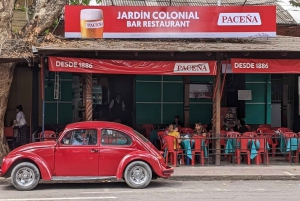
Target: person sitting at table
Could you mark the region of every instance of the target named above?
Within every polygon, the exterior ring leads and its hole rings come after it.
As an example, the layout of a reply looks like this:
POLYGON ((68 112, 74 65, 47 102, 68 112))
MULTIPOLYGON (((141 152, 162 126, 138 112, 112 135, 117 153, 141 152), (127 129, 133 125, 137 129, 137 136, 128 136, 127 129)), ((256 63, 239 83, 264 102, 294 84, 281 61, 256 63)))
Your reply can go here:
POLYGON ((184 127, 184 125, 181 121, 179 116, 175 115, 177 116, 174 116, 174 122, 172 124, 177 126, 178 127, 184 127))
POLYGON ((193 136, 201 136, 206 137, 207 132, 206 130, 200 122, 196 122, 195 125, 195 129, 193 133, 193 136))
POLYGON ((241 133, 241 134, 249 131, 248 128, 247 128, 244 120, 237 120, 237 123, 235 127, 234 126, 234 131, 241 133))
POLYGON ((211 119, 210 123, 207 124, 207 126, 206 130, 209 132, 211 132, 213 127, 213 126, 212 122, 213 124, 213 119, 211 119))
POLYGON ((176 148, 179 147, 180 148, 179 144, 178 147, 177 145, 178 144, 181 142, 180 135, 180 133, 178 131, 178 126, 172 124, 170 125, 169 126, 169 131, 168 136, 171 136, 177 139, 174 139, 174 149, 178 149, 176 148), (176 145, 176 140, 177 142, 177 143, 176 145))

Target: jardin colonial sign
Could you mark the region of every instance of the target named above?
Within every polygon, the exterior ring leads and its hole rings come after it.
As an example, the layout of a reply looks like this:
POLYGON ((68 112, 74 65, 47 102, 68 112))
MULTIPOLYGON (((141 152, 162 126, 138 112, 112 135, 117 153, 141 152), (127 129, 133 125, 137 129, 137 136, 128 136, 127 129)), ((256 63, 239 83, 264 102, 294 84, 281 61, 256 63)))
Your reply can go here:
POLYGON ((276 37, 276 6, 205 6, 177 7, 173 6, 167 7, 145 6, 65 6, 65 37, 68 38, 235 38, 258 37, 276 37))

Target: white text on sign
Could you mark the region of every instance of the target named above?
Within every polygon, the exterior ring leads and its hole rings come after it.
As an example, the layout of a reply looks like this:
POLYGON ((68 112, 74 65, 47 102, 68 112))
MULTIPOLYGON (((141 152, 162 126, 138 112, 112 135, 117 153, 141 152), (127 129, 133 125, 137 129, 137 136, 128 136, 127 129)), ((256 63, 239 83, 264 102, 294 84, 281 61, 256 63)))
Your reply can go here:
POLYGON ((268 64, 269 63, 234 63, 234 68, 248 68, 246 69, 253 68, 263 68, 267 69, 269 67, 268 64))

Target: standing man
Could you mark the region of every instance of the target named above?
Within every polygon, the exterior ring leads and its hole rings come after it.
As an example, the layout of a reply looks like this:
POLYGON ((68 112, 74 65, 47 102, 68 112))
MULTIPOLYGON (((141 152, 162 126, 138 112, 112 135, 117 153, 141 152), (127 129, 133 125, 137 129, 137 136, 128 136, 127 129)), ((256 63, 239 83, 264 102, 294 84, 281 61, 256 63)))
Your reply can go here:
POLYGON ((116 98, 112 100, 111 101, 109 106, 110 116, 113 117, 113 121, 114 120, 118 119, 122 121, 120 122, 123 122, 123 114, 125 110, 125 104, 121 97, 121 95, 119 92, 116 96, 116 98))

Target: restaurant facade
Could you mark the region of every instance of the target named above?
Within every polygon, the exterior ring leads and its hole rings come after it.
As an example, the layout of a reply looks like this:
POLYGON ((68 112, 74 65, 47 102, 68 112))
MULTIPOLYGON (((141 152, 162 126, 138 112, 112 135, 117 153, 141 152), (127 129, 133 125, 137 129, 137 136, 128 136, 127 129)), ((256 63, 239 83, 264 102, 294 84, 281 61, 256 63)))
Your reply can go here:
POLYGON ((298 73, 299 63, 298 48, 294 46, 293 39, 289 37, 281 37, 273 38, 276 34, 276 12, 274 6, 258 7, 157 7, 99 7, 97 12, 101 11, 103 19, 97 24, 88 23, 86 18, 82 20, 90 29, 103 28, 99 33, 104 39, 91 40, 86 38, 100 38, 93 35, 89 36, 82 32, 80 26, 80 12, 88 8, 79 6, 67 6, 65 14, 65 38, 82 38, 78 41, 68 41, 68 48, 57 45, 39 47, 38 51, 41 57, 42 119, 43 131, 46 124, 64 124, 84 120, 111 120, 107 114, 109 103, 117 93, 121 93, 126 104, 127 115, 125 119, 127 124, 136 128, 143 124, 163 125, 172 122, 174 115, 180 116, 187 127, 198 121, 207 124, 213 119, 213 132, 216 137, 222 126, 221 107, 236 107, 237 118, 243 118, 248 125, 271 124, 271 74, 291 74, 298 73), (176 23, 171 24, 172 18, 188 18, 189 23, 176 23), (108 19, 113 21, 115 25, 106 27, 108 19), (258 14, 246 16, 243 14, 258 12, 258 14), (241 13, 237 16, 232 16, 227 13, 241 13), (214 38, 241 38, 223 40, 214 38), (211 22, 209 15, 216 16, 211 22), (199 29, 198 22, 203 24, 199 29), (158 17, 164 23, 159 23, 158 17), (266 9, 270 12, 261 12, 266 9), (171 23, 166 23, 165 18, 171 23))

